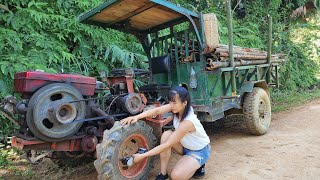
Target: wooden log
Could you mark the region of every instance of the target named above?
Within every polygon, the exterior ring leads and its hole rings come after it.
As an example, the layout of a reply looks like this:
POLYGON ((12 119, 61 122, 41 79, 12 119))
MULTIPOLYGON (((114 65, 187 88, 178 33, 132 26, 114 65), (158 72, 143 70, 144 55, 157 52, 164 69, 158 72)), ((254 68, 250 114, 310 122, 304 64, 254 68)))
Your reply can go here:
POLYGON ((218 60, 224 62, 229 61, 229 58, 227 57, 219 57, 218 60))
MULTIPOLYGON (((251 55, 267 55, 267 52, 262 51, 260 52, 250 52, 238 50, 234 50, 234 54, 238 54, 251 55)), ((225 49, 217 48, 215 52, 216 53, 220 52, 229 53, 229 49, 225 49)))
MULTIPOLYGON (((236 46, 234 46, 234 49, 239 49, 244 50, 248 52, 252 52, 255 51, 257 52, 262 51, 260 49, 256 48, 251 48, 236 46)), ((220 48, 224 48, 229 49, 229 46, 227 45, 220 44, 219 46, 220 48)))
MULTIPOLYGON (((234 54, 238 54, 255 55, 267 55, 267 52, 265 51, 257 50, 249 48, 235 48, 234 50, 234 54)), ((224 52, 229 53, 229 49, 227 48, 222 48, 218 47, 218 49, 217 47, 215 51, 216 53, 219 52, 224 52)), ((280 53, 276 54, 273 54, 273 56, 285 57, 287 55, 280 53)))
POLYGON ((184 58, 183 61, 186 62, 193 62, 194 61, 192 52, 191 55, 184 58))
MULTIPOLYGON (((219 45, 218 47, 214 48, 206 47, 203 52, 203 54, 207 54, 212 53, 218 50, 222 52, 227 52, 229 51, 229 47, 226 45, 219 45)), ((267 53, 264 51, 262 51, 258 49, 254 48, 245 48, 237 46, 234 46, 234 52, 241 52, 246 53, 244 52, 251 53, 267 53)))
POLYGON ((202 54, 207 54, 214 53, 216 49, 217 48, 211 48, 208 46, 206 46, 203 51, 202 54))
MULTIPOLYGON (((256 60, 260 60, 267 59, 267 58, 266 54, 265 56, 261 55, 246 55, 238 54, 234 54, 234 59, 245 59, 256 60)), ((216 55, 219 57, 229 57, 229 53, 228 53, 221 52, 216 55)))
MULTIPOLYGON (((244 59, 249 60, 262 60, 267 59, 267 55, 258 55, 260 54, 254 55, 238 54, 234 54, 235 61, 236 60, 240 60, 244 59)), ((229 53, 221 52, 218 53, 213 55, 216 56, 219 58, 224 57, 229 57, 229 53)), ((272 55, 272 58, 275 59, 279 59, 279 56, 276 55, 272 55)))
MULTIPOLYGON (((199 52, 192 52, 190 55, 184 58, 183 59, 184 62, 190 62, 199 61, 200 60, 200 56, 199 52)), ((185 54, 184 55, 185 57, 185 54)))
MULTIPOLYGON (((234 63, 235 67, 242 66, 252 65, 265 64, 267 63, 267 60, 256 60, 254 61, 250 60, 246 61, 240 60, 242 61, 235 61, 234 63)), ((210 62, 209 66, 211 69, 215 69, 224 67, 228 67, 230 66, 230 62, 225 62, 213 61, 215 62, 210 62)), ((282 59, 278 59, 280 60, 272 60, 271 63, 283 63, 286 61, 282 59)))

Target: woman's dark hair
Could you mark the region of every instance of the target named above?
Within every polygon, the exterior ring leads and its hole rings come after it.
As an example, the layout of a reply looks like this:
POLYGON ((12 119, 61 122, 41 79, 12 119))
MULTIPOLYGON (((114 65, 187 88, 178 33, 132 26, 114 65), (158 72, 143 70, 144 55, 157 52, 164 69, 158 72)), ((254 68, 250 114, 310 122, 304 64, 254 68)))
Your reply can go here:
MULTIPOLYGON (((174 102, 177 95, 179 95, 179 97, 181 101, 182 102, 186 101, 187 103, 187 104, 182 115, 181 120, 182 122, 187 115, 190 110, 191 104, 190 95, 187 89, 183 87, 179 86, 177 86, 172 88, 171 89, 168 94, 168 100, 172 102, 174 102)), ((176 115, 178 116, 177 112, 176 115)))

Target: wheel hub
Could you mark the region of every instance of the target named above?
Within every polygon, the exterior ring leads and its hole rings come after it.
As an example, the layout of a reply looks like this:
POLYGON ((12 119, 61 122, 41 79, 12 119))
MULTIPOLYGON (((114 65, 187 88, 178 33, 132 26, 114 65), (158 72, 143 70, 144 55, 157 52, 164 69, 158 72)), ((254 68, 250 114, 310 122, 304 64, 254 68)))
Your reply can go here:
POLYGON ((89 136, 84 137, 81 142, 81 149, 86 152, 91 152, 95 151, 96 145, 98 144, 98 140, 95 136, 91 135, 87 135, 89 136))
POLYGON ((266 123, 266 117, 268 112, 267 107, 264 101, 260 101, 258 112, 259 112, 259 118, 261 123, 264 124, 266 123))
POLYGON ((69 103, 65 103, 67 104, 58 105, 53 108, 48 109, 49 114, 51 118, 63 124, 66 124, 71 122, 76 118, 77 112, 76 108, 69 103))
POLYGON ((125 157, 131 156, 137 152, 139 148, 144 148, 149 149, 147 142, 147 141, 143 135, 139 134, 132 134, 132 135, 125 139, 119 149, 119 153, 118 157, 119 161, 118 163, 118 167, 122 175, 127 178, 133 178, 139 175, 144 169, 147 164, 148 159, 145 159, 140 162, 129 167, 128 166, 124 166, 121 162, 121 160, 125 157))
POLYGON ((122 98, 122 105, 124 110, 129 113, 133 115, 138 114, 141 108, 141 107, 143 104, 142 100, 139 94, 135 93, 132 93, 122 98))

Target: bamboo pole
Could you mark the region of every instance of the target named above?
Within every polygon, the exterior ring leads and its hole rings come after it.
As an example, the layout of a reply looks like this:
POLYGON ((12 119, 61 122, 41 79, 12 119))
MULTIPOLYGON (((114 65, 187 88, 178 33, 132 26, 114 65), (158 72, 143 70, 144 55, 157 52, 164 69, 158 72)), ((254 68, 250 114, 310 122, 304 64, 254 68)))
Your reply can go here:
POLYGON ((272 18, 268 13, 268 45, 267 58, 267 62, 270 66, 268 70, 266 80, 268 84, 270 83, 271 79, 271 66, 272 50, 272 18))
MULTIPOLYGON (((229 51, 230 63, 230 67, 234 67, 234 59, 233 42, 233 34, 232 19, 231 4, 231 0, 227 0, 227 10, 228 28, 228 33, 229 51)), ((235 95, 236 93, 236 87, 235 76, 234 71, 231 71, 231 77, 232 91, 232 95, 235 95)))

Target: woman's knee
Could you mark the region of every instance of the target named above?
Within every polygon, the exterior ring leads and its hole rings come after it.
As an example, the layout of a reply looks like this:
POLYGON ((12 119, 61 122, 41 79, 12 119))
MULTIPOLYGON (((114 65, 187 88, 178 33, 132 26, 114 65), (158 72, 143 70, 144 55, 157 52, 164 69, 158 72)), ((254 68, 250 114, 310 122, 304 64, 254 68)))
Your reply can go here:
POLYGON ((174 180, 183 180, 188 179, 188 178, 185 173, 178 170, 173 169, 170 175, 171 179, 174 180))
POLYGON ((173 132, 172 130, 168 130, 164 132, 163 133, 161 137, 161 144, 166 142, 169 138, 170 136, 173 132))

